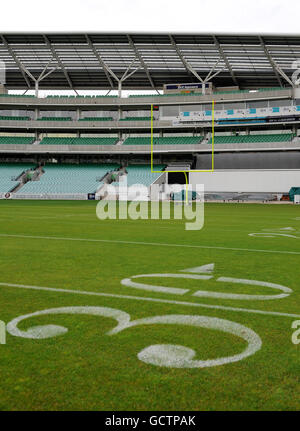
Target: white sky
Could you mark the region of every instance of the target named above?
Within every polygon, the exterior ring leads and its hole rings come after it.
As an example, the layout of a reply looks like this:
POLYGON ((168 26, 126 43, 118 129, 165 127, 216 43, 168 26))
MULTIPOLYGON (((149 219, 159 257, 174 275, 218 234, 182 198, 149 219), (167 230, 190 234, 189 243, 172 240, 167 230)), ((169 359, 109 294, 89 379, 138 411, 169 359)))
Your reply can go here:
MULTIPOLYGON (((263 33, 300 34, 299 18, 300 14, 300 0, 294 0, 222 0, 89 0, 12 0, 1 2, 1 32, 137 32, 178 32, 203 33, 207 32, 222 33, 263 33)), ((79 91, 80 94, 103 94, 103 91, 79 91)), ((40 90, 40 97, 54 92, 40 90)), ((69 91, 57 91, 56 93, 74 94, 69 91)), ((150 93, 147 91, 139 91, 139 93, 150 93)), ((128 92, 124 91, 122 95, 126 96, 128 92)))
POLYGON ((296 33, 300 34, 299 22, 300 12, 300 0, 294 0, 181 0, 43 0, 15 0, 7 1, 3 0, 1 4, 1 32, 38 32, 54 32, 58 31, 71 32, 93 31, 98 32, 171 32, 227 32, 296 33))

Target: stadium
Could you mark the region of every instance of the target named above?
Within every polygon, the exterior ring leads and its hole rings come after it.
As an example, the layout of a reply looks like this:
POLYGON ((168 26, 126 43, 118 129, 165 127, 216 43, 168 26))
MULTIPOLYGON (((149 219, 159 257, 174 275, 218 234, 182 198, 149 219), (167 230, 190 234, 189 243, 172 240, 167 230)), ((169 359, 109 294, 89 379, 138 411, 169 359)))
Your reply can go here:
POLYGON ((0 229, 1 365, 0 410, 299 410, 299 363, 300 289, 299 285, 300 195, 300 36, 248 34, 114 33, 2 33, 0 40, 0 229), (132 217, 110 217, 104 208, 133 205, 132 217), (186 209, 202 218, 200 224, 189 229, 184 218, 177 215, 186 209), (157 210, 155 218, 147 213, 155 203, 157 210), (165 206, 171 213, 164 216, 165 206), (105 216, 99 217, 99 207, 105 216))

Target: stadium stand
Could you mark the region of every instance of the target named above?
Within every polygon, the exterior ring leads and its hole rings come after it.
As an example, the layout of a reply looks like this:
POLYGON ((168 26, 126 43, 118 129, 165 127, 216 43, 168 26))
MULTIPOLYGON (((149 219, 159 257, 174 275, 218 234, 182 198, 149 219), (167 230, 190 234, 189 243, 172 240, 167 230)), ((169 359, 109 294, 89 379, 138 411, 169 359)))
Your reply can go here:
MULTIPOLYGON (((270 58, 261 51, 253 50, 253 44, 262 45, 259 37, 232 36, 218 42, 227 51, 229 42, 236 47, 230 51, 230 57, 221 74, 212 71, 209 56, 200 50, 201 42, 214 52, 218 50, 213 39, 202 36, 183 38, 176 36, 173 41, 151 34, 136 39, 141 58, 156 58, 160 65, 151 68, 152 84, 149 79, 147 71, 136 73, 120 54, 124 47, 130 59, 136 56, 133 46, 135 42, 129 43, 127 35, 113 37, 116 42, 112 42, 111 35, 103 34, 100 38, 93 36, 90 41, 89 58, 78 57, 78 45, 71 35, 61 35, 59 40, 49 37, 48 43, 55 51, 57 43, 61 44, 59 71, 47 74, 47 79, 29 85, 24 78, 24 70, 16 63, 16 69, 7 69, 8 78, 5 85, 0 86, 1 97, 0 128, 0 158, 4 161, 31 160, 35 166, 46 165, 43 175, 36 169, 33 179, 15 191, 20 194, 32 188, 35 192, 44 188, 46 193, 60 189, 65 181, 67 190, 81 190, 80 186, 69 184, 69 173, 73 163, 84 166, 91 164, 115 163, 121 166, 128 166, 128 180, 149 184, 157 175, 150 175, 150 104, 155 118, 153 125, 154 162, 177 167, 210 168, 213 120, 215 140, 215 169, 270 169, 275 162, 278 169, 298 169, 300 154, 300 92, 281 76, 283 88, 279 87, 278 76, 269 66, 270 58), (131 79, 121 80, 120 85, 111 86, 105 75, 94 72, 94 65, 98 63, 97 50, 106 51, 109 45, 109 52, 106 61, 112 72, 121 78, 121 70, 127 71, 131 79), (187 70, 185 61, 193 64, 196 54, 199 59, 199 69, 206 79, 205 85, 193 78, 187 70), (179 50, 184 47, 185 62, 179 57, 173 47, 178 45, 179 50), (41 91, 52 91, 51 95, 41 96, 41 91), (70 80, 65 79, 64 67, 70 75, 70 80), (245 75, 239 68, 243 64, 243 70, 249 66, 245 75), (232 69, 236 72, 236 79, 232 78, 232 69), (78 94, 78 91, 91 93, 88 95, 78 94), (128 91, 147 94, 127 94, 128 91), (24 94, 6 94, 17 91, 24 94), (243 55, 249 47, 248 55, 243 55), (214 100, 214 119, 212 106, 214 100)), ((288 57, 293 58, 293 39, 276 36, 268 38, 268 45, 276 63, 281 64, 281 54, 277 53, 279 42, 288 57)), ((44 47, 37 43, 37 36, 28 35, 21 40, 28 58, 44 58, 44 47)), ((37 71, 28 59, 27 69, 34 77, 37 71)), ((7 35, 8 43, 15 44, 20 38, 7 35)), ((9 64, 15 62, 10 52, 6 52, 9 64)), ((176 176, 163 175, 167 181, 174 182, 176 176)), ((83 189, 93 192, 95 185, 83 189)), ((80 179, 82 170, 76 173, 80 179)), ((86 46, 86 34, 83 39, 86 46)), ((142 61, 139 68, 144 68, 142 61)))
POLYGON ((0 120, 2 121, 7 120, 12 120, 27 121, 31 120, 31 118, 27 116, 0 116, 0 120))
POLYGON ((150 115, 149 117, 131 117, 121 118, 120 121, 150 121, 151 119, 150 115))
POLYGON ((28 181, 16 194, 28 195, 43 194, 84 194, 96 192, 96 191, 104 182, 96 180, 105 177, 105 174, 114 169, 118 169, 118 165, 114 164, 105 164, 99 165, 83 164, 79 165, 71 164, 48 164, 43 168, 44 172, 39 181, 28 181))
POLYGON ((32 98, 36 97, 34 95, 20 94, 11 94, 3 93, 5 94, 0 94, 0 97, 13 97, 15 98, 20 97, 18 98, 23 97, 32 98))
POLYGON ((78 120, 80 121, 113 121, 113 117, 85 117, 80 119, 78 120))
POLYGON ((28 145, 33 143, 35 139, 36 138, 30 137, 22 137, 18 136, 14 137, 10 136, 0 136, 0 145, 13 145, 17 144, 28 145))
POLYGON ((86 99, 95 98, 116 98, 119 96, 113 95, 75 95, 48 95, 47 98, 66 98, 70 99, 75 98, 73 99, 84 98, 88 98, 86 99))
POLYGON ((118 138, 102 137, 98 138, 90 137, 79 137, 81 138, 73 137, 44 137, 40 143, 40 145, 114 145, 118 140, 118 138))
MULTIPOLYGON (((153 144, 156 145, 178 145, 197 144, 202 142, 203 138, 203 136, 173 136, 169 137, 154 137, 153 140, 153 144)), ((151 143, 151 138, 149 137, 129 137, 124 141, 123 145, 150 145, 151 143)))
MULTIPOLYGON (((292 140, 295 136, 295 134, 289 133, 276 134, 272 133, 272 134, 243 135, 223 136, 214 136, 214 144, 224 144, 245 143, 257 143, 280 142, 287 142, 292 140)), ((212 144, 212 137, 207 144, 212 144)))
POLYGON ((39 121, 72 121, 72 118, 70 117, 46 117, 44 116, 37 119, 39 121))

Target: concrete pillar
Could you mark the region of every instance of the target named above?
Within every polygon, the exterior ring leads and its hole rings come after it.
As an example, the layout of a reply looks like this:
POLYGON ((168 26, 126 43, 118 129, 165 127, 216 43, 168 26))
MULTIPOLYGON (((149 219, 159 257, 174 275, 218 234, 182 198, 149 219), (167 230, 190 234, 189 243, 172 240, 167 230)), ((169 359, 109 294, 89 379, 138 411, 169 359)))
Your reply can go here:
POLYGON ((122 96, 122 83, 120 80, 118 83, 118 97, 121 98, 122 96))
POLYGON ((35 81, 35 97, 37 97, 38 99, 39 95, 39 82, 37 81, 35 81))

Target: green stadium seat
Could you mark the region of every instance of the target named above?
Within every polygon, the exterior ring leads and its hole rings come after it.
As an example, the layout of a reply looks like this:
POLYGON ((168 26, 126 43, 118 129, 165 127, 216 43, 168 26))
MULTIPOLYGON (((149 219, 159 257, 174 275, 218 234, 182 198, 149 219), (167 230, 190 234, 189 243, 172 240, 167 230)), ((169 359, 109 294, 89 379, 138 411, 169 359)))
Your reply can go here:
MULTIPOLYGON (((285 142, 290 141, 294 138, 295 134, 291 133, 283 133, 279 134, 269 133, 271 134, 243 135, 235 136, 237 135, 228 136, 230 135, 218 136, 214 136, 214 144, 228 144, 257 143, 280 142, 285 142)), ((211 138, 208 143, 210 145, 213 143, 211 138)))
POLYGON ((16 136, 18 137, 10 136, 0 136, 0 145, 17 145, 15 144, 29 145, 33 143, 35 139, 34 137, 24 137, 16 136))
POLYGON ((131 117, 121 118, 120 121, 151 121, 151 117, 150 116, 148 117, 131 117))
POLYGON ((104 182, 96 180, 105 177, 105 173, 118 169, 118 164, 104 164, 100 165, 94 164, 48 164, 43 169, 45 173, 40 178, 38 181, 29 181, 19 190, 15 193, 25 195, 52 194, 81 194, 94 193, 104 182))
MULTIPOLYGON (((202 136, 172 136, 170 137, 154 137, 153 140, 153 144, 156 145, 178 145, 197 144, 201 142, 202 142, 203 138, 202 136)), ((129 137, 124 141, 123 145, 151 145, 151 138, 149 137, 129 137)))
POLYGON ((40 143, 40 145, 115 145, 119 138, 115 137, 79 137, 81 138, 73 137, 44 137, 40 143))
POLYGON ((80 119, 78 120, 80 121, 113 121, 113 117, 85 117, 80 119))
POLYGON ((27 121, 31 120, 31 118, 27 116, 0 116, 0 121, 15 120, 23 121, 27 121))
POLYGON ((41 117, 36 120, 40 121, 73 121, 71 117, 41 117))

